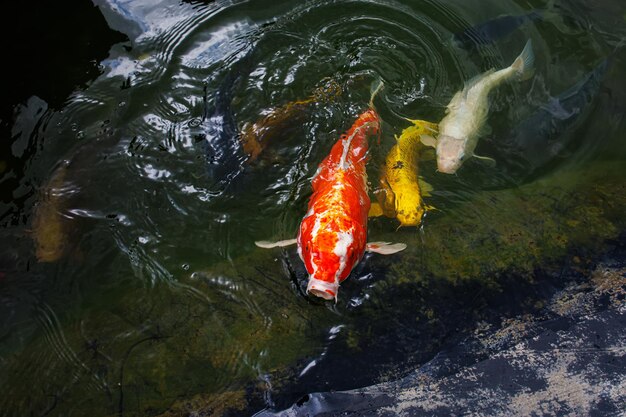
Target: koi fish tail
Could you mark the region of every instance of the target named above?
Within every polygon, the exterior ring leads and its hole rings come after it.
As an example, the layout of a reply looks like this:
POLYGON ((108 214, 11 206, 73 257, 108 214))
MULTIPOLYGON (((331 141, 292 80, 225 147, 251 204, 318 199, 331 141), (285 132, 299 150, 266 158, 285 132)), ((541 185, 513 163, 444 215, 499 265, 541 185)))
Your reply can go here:
POLYGON ((529 39, 520 55, 516 59, 511 66, 514 70, 515 75, 517 76, 518 80, 523 81, 528 79, 533 76, 534 70, 534 55, 532 47, 532 41, 529 39))
POLYGON ((374 106, 373 102, 378 93, 384 88, 384 83, 381 78, 378 81, 373 84, 372 83, 371 91, 371 95, 369 103, 370 108, 375 110, 375 106, 374 106))

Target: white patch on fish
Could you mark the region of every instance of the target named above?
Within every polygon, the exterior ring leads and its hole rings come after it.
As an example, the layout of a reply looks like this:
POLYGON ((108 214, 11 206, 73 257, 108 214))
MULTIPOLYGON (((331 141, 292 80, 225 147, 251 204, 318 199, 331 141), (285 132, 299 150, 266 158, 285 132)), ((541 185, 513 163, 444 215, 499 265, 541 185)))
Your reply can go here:
POLYGON ((352 140, 356 134, 358 130, 357 128, 353 133, 353 134, 343 140, 343 150, 342 155, 340 159, 339 166, 339 168, 346 170, 349 166, 347 164, 347 157, 348 153, 352 140))
MULTIPOLYGON (((348 137, 344 139, 343 144, 343 151, 340 160, 339 164, 339 168, 345 170, 349 168, 349 166, 347 163, 347 156, 353 139, 356 134, 360 132, 361 129, 372 127, 375 124, 372 122, 367 122, 355 129, 355 131, 348 137)), ((356 148, 353 153, 358 155, 358 151, 356 148)))
POLYGON ((340 265, 335 275, 335 281, 338 285, 339 281, 339 278, 344 271, 346 267, 348 248, 353 244, 354 240, 352 233, 348 232, 337 232, 337 240, 333 253, 340 258, 340 265))
MULTIPOLYGON (((319 213, 316 218, 315 221, 314 226, 311 232, 311 240, 314 241, 316 240, 319 232, 321 228, 321 222, 322 216, 326 213, 319 213)), ((317 272, 318 267, 315 261, 315 258, 313 258, 311 263, 313 270, 310 276, 315 276, 317 272)), ((301 259, 305 259, 302 256, 301 259)))

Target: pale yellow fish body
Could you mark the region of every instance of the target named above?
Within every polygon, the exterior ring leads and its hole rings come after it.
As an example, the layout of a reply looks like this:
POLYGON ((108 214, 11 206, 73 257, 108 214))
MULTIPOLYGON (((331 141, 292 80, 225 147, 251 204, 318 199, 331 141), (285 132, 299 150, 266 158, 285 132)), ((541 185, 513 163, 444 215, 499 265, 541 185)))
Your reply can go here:
POLYGON ((447 107, 447 114, 439 124, 439 132, 436 142, 427 139, 426 143, 436 146, 438 172, 452 174, 456 172, 463 162, 474 155, 474 150, 481 135, 485 129, 487 117, 489 112, 489 102, 488 97, 491 91, 503 83, 512 79, 525 80, 532 74, 534 61, 531 41, 529 40, 521 53, 511 66, 498 71, 490 70, 467 82, 463 89, 455 94, 447 107))
POLYGON ((424 191, 420 183, 418 168, 418 162, 422 146, 420 142, 420 136, 425 134, 430 135, 437 134, 437 124, 421 120, 410 120, 413 124, 402 131, 401 135, 396 137, 397 143, 389 150, 380 178, 380 190, 377 194, 379 204, 373 204, 369 215, 374 216, 383 214, 391 218, 397 218, 401 226, 416 226, 420 224, 426 208, 422 198, 424 191))

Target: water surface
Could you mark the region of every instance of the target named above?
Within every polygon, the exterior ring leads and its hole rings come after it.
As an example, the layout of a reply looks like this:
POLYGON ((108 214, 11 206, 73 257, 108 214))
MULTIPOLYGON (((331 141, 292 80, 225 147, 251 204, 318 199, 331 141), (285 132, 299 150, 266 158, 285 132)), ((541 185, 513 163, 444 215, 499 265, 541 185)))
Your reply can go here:
MULTIPOLYGON (((620 2, 409 1, 383 0, 280 2, 256 0, 203 2, 95 1, 111 29, 125 33, 126 41, 111 32, 91 51, 95 73, 42 72, 43 85, 71 85, 66 97, 26 88, 10 98, 11 115, 3 117, 7 147, 0 163, 2 246, 0 253, 0 382, 5 392, 0 407, 10 415, 185 415, 194 411, 214 415, 249 415, 259 410, 286 408, 309 392, 352 389, 399 378, 461 340, 480 325, 532 312, 570 280, 581 280, 624 229, 624 184, 626 147, 623 136, 626 11, 620 2), (470 159, 454 177, 438 173, 433 159, 422 160, 419 172, 435 188, 428 202, 439 210, 429 212, 421 227, 398 229, 394 219, 371 219, 370 240, 401 241, 410 248, 394 257, 366 256, 343 285, 336 305, 305 296, 306 274, 294 248, 261 251, 254 240, 294 238, 311 192, 310 179, 336 139, 368 105, 371 84, 382 78, 385 88, 375 103, 384 121, 380 143, 372 142, 368 174, 374 192, 383 158, 407 123, 402 117, 439 121, 448 102, 465 81, 486 70, 509 66, 530 38, 536 55, 536 75, 529 81, 504 85, 492 94, 488 130, 475 151, 498 161, 495 167, 470 159), (240 141, 242 131, 276 109, 298 100, 308 101, 268 133, 266 146, 255 161, 249 161, 240 141), (559 274, 574 265, 580 273, 559 274)), ((77 26, 67 25, 68 39, 53 43, 58 50, 72 49, 77 26)))

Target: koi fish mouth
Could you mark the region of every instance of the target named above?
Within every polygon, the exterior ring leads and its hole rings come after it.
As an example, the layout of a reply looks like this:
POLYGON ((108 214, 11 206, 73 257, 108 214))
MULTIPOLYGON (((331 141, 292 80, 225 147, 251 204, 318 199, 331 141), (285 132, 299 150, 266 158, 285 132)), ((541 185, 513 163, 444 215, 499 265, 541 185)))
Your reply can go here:
POLYGON ((446 158, 442 157, 437 160, 437 171, 441 173, 450 174, 454 174, 460 167, 462 163, 462 160, 458 158, 446 158))
POLYGON ((307 287, 307 293, 328 300, 337 299, 337 294, 339 285, 336 283, 331 283, 314 278, 310 277, 307 287))

